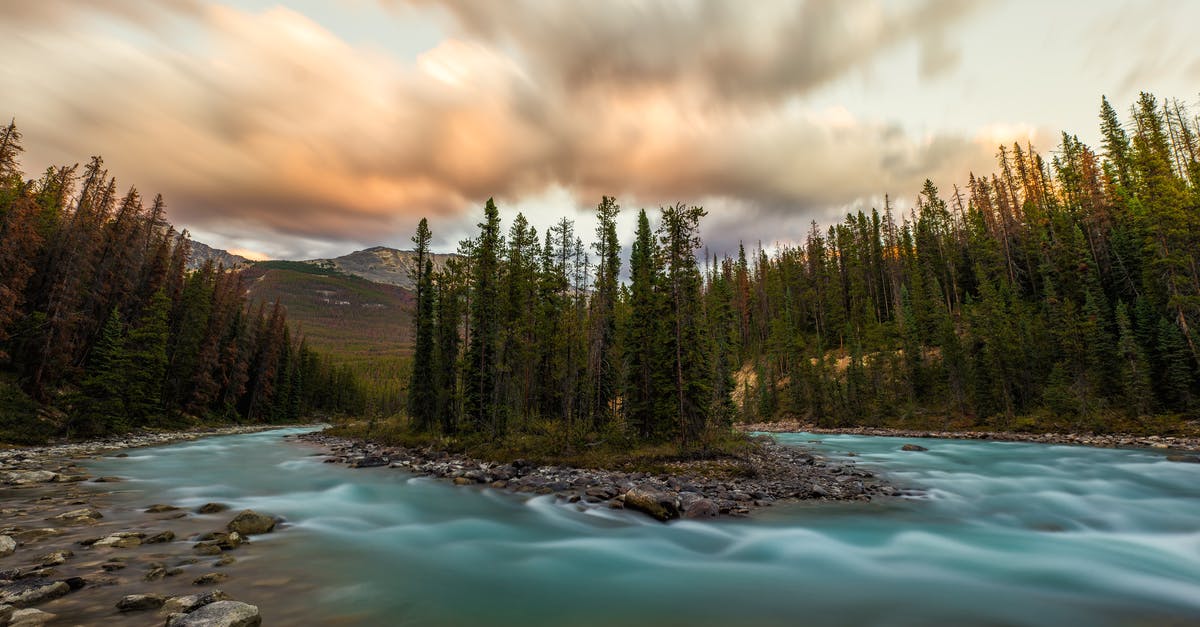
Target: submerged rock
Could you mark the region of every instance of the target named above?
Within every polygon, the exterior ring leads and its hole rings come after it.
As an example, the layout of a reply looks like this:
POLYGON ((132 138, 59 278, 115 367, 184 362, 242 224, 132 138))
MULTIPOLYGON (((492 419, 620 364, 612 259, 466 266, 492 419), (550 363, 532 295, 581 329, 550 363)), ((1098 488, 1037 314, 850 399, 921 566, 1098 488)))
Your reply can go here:
POLYGON ((229 596, 219 589, 215 589, 203 594, 199 594, 174 597, 167 600, 162 609, 168 613, 188 613, 206 605, 220 601, 230 600, 229 596))
POLYGON ((25 608, 64 596, 71 591, 70 585, 62 581, 30 580, 8 585, 0 589, 0 604, 8 604, 18 608, 25 608))
POLYGON ((227 524, 227 529, 231 532, 236 532, 242 535, 250 535, 267 533, 272 531, 276 525, 276 521, 273 517, 250 510, 244 510, 227 524))
POLYGON ((241 602, 224 600, 205 605, 189 613, 173 615, 166 623, 167 627, 257 627, 263 623, 258 607, 241 602))
POLYGON ((918 452, 929 451, 926 447, 914 444, 906 444, 901 447, 901 451, 913 451, 918 452))
POLYGON ((1181 463, 1195 463, 1200 464, 1200 456, 1193 455, 1173 454, 1166 457, 1167 461, 1181 463))
POLYGON ((230 506, 220 503, 211 502, 203 505, 196 509, 196 513, 203 514, 211 514, 223 512, 228 510, 230 506))
POLYGON ((230 577, 226 574, 213 572, 215 573, 207 573, 198 577, 192 581, 193 585, 210 585, 224 581, 230 577))
POLYGON ((57 617, 57 615, 35 609, 23 609, 13 612, 9 623, 9 627, 40 627, 57 617))

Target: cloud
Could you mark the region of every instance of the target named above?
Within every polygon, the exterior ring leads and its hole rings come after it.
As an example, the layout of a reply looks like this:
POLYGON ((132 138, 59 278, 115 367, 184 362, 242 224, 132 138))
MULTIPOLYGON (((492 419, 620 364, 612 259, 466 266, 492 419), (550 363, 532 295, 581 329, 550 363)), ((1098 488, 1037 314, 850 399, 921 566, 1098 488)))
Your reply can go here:
POLYGON ((914 137, 892 124, 858 119, 842 108, 816 110, 804 104, 804 96, 905 42, 920 46, 923 70, 934 75, 953 65, 955 54, 943 35, 974 3, 926 1, 889 9, 875 2, 734 3, 448 3, 414 0, 417 10, 441 10, 450 16, 452 35, 410 63, 368 46, 348 44, 310 17, 280 6, 260 12, 174 0, 166 12, 137 3, 108 0, 84 10, 147 29, 155 37, 126 39, 71 12, 74 3, 51 1, 0 25, 0 54, 17 61, 0 68, 0 89, 24 128, 33 168, 101 151, 123 182, 166 194, 172 220, 213 233, 229 233, 231 223, 257 235, 276 233, 304 242, 403 242, 421 214, 458 224, 493 194, 510 206, 554 188, 565 188, 586 206, 603 194, 618 195, 626 207, 705 199, 713 204, 715 222, 730 221, 735 210, 755 216, 764 235, 776 232, 779 219, 807 225, 807 218, 888 192, 913 193, 926 176, 959 177, 967 167, 987 167, 995 148, 956 134, 914 137))

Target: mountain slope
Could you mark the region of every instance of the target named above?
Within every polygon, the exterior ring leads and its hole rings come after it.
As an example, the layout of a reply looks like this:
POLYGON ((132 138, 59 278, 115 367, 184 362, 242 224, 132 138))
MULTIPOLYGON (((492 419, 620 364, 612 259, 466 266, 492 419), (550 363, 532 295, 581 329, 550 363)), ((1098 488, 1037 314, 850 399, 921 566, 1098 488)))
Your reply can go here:
MULTIPOLYGON (((322 268, 336 270, 342 273, 359 277, 373 282, 402 287, 410 290, 415 287, 410 273, 415 269, 416 259, 415 251, 395 249, 381 246, 377 246, 331 259, 315 259, 302 262, 322 268)), ((444 266, 446 261, 455 255, 434 253, 431 257, 435 271, 440 271, 444 266)))
POLYGON ((215 265, 222 265, 228 269, 239 268, 253 263, 248 259, 221 249, 214 248, 198 241, 192 240, 190 244, 191 252, 188 263, 189 269, 200 269, 206 261, 212 260, 215 265))

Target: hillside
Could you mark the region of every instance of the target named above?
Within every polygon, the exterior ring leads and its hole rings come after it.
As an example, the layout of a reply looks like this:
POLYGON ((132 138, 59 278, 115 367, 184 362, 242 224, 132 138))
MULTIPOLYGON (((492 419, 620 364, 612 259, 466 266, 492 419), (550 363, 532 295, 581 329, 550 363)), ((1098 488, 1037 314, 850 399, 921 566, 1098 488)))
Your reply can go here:
MULTIPOLYGON (((382 246, 378 246, 330 259, 315 259, 302 262, 322 268, 336 270, 342 273, 359 277, 374 282, 412 289, 414 285, 411 276, 415 263, 416 251, 394 249, 382 246)), ((435 253, 431 255, 435 271, 440 271, 453 255, 435 253)))
POLYGON ((190 254, 188 262, 189 269, 197 269, 203 266, 206 261, 211 260, 217 265, 221 265, 229 269, 242 267, 252 263, 249 259, 229 252, 225 250, 215 248, 193 239, 190 243, 190 254))

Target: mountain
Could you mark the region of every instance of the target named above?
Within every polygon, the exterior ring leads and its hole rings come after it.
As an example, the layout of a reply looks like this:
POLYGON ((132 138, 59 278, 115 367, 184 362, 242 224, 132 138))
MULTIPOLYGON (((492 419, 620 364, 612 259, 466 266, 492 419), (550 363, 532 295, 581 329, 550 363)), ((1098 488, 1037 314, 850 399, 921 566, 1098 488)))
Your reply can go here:
MULTIPOLYGON (((377 246, 331 259, 318 259, 308 260, 303 263, 359 277, 373 282, 396 286, 411 290, 415 287, 411 274, 416 262, 416 252, 409 250, 400 250, 381 246, 377 246)), ((444 266, 446 261, 456 255, 432 253, 431 258, 435 271, 440 271, 444 266)))
POLYGON ((191 253, 188 264, 189 269, 197 269, 203 266, 208 260, 212 260, 215 265, 222 265, 228 269, 240 268, 252 263, 251 260, 224 250, 211 247, 201 242, 190 241, 191 253))

